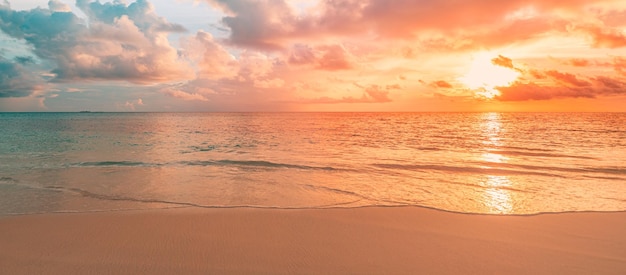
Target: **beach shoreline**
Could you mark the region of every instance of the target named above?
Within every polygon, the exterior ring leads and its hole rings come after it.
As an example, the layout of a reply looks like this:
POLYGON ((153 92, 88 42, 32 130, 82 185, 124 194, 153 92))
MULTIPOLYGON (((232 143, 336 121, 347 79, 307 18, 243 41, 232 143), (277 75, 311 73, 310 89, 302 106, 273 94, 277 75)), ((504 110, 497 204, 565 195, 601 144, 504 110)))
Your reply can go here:
POLYGON ((117 274, 303 274, 557 274, 623 274, 626 270, 626 212, 603 213, 599 212, 545 214, 522 216, 460 214, 419 207, 366 207, 323 209, 187 208, 111 212, 46 214, 0 217, 0 274, 68 274, 72 273, 117 274))

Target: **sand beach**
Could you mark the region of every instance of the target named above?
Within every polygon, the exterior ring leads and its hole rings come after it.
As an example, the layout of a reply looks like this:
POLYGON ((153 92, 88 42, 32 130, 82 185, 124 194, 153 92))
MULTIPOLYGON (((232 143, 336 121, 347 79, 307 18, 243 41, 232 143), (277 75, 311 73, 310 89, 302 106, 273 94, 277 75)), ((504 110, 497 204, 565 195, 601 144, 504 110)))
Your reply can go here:
POLYGON ((624 274, 626 267, 626 213, 570 213, 511 216, 462 214, 417 207, 366 207, 346 209, 258 209, 250 208, 204 209, 196 208, 90 213, 74 213, 10 216, 0 217, 0 274, 287 274, 624 274))

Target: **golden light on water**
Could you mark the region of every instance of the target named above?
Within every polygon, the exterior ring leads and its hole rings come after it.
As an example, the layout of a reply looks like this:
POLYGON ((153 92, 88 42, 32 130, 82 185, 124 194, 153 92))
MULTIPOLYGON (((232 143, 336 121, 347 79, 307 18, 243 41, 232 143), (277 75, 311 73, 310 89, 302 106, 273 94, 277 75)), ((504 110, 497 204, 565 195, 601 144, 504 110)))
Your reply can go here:
POLYGON ((484 205, 488 208, 489 212, 494 213, 508 214, 513 212, 513 206, 510 191, 504 188, 511 186, 511 182, 507 176, 486 175, 486 180, 482 183, 486 188, 483 196, 484 200, 484 205))
POLYGON ((492 163, 505 163, 508 159, 509 158, 500 154, 490 153, 483 153, 481 156, 482 160, 492 163))
MULTIPOLYGON (((485 207, 492 213, 508 214, 513 212, 513 205, 510 191, 506 189, 513 184, 508 176, 500 175, 486 175, 484 179, 480 184, 485 189, 483 194, 482 201, 485 207)), ((483 149, 487 151, 480 156, 482 160, 489 163, 507 163, 508 157, 488 151, 503 145, 504 142, 502 136, 503 130, 501 120, 501 114, 497 113, 486 113, 481 118, 480 129, 481 127, 483 149)))

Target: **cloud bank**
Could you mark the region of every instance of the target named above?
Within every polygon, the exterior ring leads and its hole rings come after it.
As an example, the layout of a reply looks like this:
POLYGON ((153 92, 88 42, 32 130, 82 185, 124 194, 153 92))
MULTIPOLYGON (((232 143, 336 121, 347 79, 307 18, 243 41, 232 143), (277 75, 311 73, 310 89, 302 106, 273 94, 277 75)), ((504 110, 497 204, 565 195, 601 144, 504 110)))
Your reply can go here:
MULTIPOLYGON (((193 77, 193 71, 179 58, 177 49, 171 46, 167 39, 168 33, 185 31, 181 25, 170 23, 155 14, 152 5, 147 0, 139 0, 128 5, 121 2, 103 3, 86 0, 78 0, 76 4, 87 16, 87 21, 81 19, 71 12, 68 6, 57 0, 51 0, 47 9, 39 8, 26 11, 15 11, 5 4, 0 4, 0 29, 6 34, 14 38, 23 40, 31 47, 34 55, 53 66, 49 71, 53 76, 50 82, 62 82, 82 80, 121 80, 139 83, 149 83, 189 78, 193 77)), ((22 87, 19 92, 14 92, 13 96, 28 95, 28 87, 22 87)), ((14 67, 13 72, 20 73, 18 69, 14 67)))
POLYGON ((154 105, 149 101, 161 96, 162 102, 173 101, 206 106, 272 106, 283 103, 309 105, 342 104, 392 106, 402 100, 418 102, 422 98, 455 97, 470 98, 475 92, 458 81, 463 75, 471 56, 480 51, 490 51, 492 65, 520 72, 520 77, 508 85, 495 88, 499 94, 493 100, 506 102, 568 98, 591 98, 623 96, 626 79, 626 56, 620 53, 626 46, 626 3, 619 0, 514 0, 507 1, 405 0, 328 0, 310 1, 282 0, 199 0, 194 2, 223 12, 219 22, 205 25, 224 31, 190 29, 181 22, 173 22, 158 14, 149 0, 120 1, 76 0, 71 7, 66 1, 50 0, 47 7, 16 11, 5 1, 0 1, 0 29, 5 35, 26 45, 29 54, 12 55, 0 50, 0 98, 45 96, 46 91, 68 91, 74 83, 112 84, 127 87, 152 87, 153 97, 133 95, 118 101, 120 107, 131 109, 154 105), (574 42, 579 46, 560 51, 555 45, 568 45, 574 42), (80 15, 73 12, 72 8, 80 10, 80 15))

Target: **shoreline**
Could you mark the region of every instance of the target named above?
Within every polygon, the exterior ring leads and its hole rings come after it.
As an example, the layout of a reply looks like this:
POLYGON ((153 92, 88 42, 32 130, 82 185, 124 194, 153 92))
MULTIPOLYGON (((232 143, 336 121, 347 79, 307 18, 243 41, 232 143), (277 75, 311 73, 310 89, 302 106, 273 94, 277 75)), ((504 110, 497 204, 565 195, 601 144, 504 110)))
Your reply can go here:
MULTIPOLYGON (((351 206, 308 207, 292 207, 270 206, 242 205, 223 206, 217 205, 204 205, 189 203, 184 203, 176 202, 177 206, 165 207, 143 208, 98 209, 92 210, 66 210, 47 212, 44 211, 40 212, 9 213, 0 214, 0 220, 4 218, 28 216, 49 215, 80 214, 115 213, 134 212, 138 213, 143 212, 177 210, 202 211, 203 209, 210 210, 250 209, 251 210, 275 210, 296 211, 319 210, 356 209, 362 209, 379 208, 383 209, 406 208, 411 208, 442 212, 443 213, 474 216, 522 217, 528 217, 548 215, 575 214, 613 214, 626 213, 626 210, 572 210, 559 212, 554 211, 531 213, 484 213, 466 212, 442 209, 430 206, 416 205, 373 205, 351 206)), ((161 203, 159 200, 153 203, 161 203)), ((169 204, 173 202, 163 202, 169 204)))
POLYGON ((0 218, 0 273, 17 274, 37 273, 56 274, 78 273, 151 274, 204 274, 208 273, 233 274, 311 274, 382 274, 483 274, 487 273, 508 274, 591 274, 623 274, 626 270, 626 212, 584 212, 517 215, 466 214, 415 206, 369 207, 310 209, 284 209, 241 207, 225 208, 179 208, 80 213, 60 213, 5 216, 0 218))

